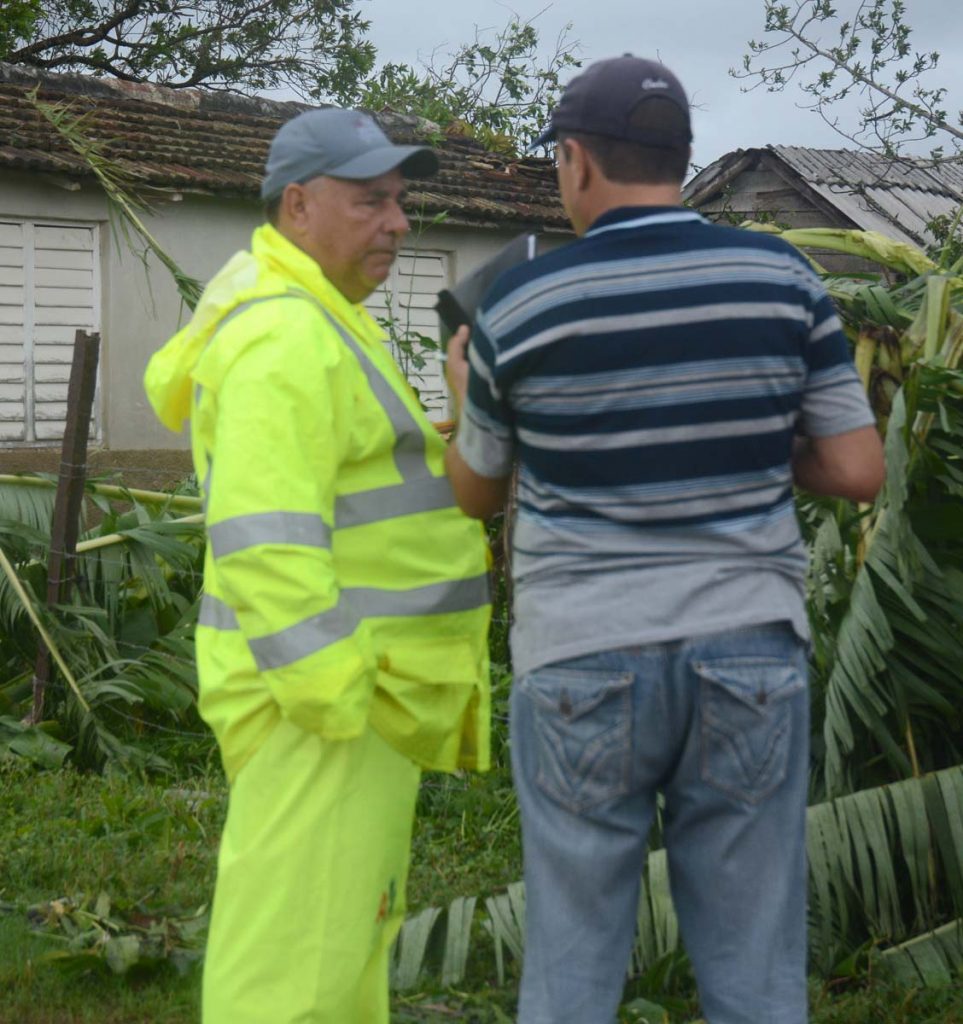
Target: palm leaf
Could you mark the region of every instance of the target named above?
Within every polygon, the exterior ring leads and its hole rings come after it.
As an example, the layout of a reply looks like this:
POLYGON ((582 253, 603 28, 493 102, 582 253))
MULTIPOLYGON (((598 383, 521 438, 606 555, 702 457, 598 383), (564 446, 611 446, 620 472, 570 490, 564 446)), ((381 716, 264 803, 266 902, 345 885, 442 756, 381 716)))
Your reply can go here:
POLYGON ((962 912, 963 901, 963 764, 931 775, 866 790, 810 807, 807 820, 810 888, 811 955, 820 968, 827 971, 844 954, 869 938, 879 942, 901 941, 920 928, 930 927, 949 911, 962 912))
MULTIPOLYGON (((963 588, 958 575, 963 564, 963 534, 951 525, 963 517, 963 401, 963 373, 943 362, 949 354, 958 357, 955 334, 960 318, 945 304, 946 290, 930 289, 930 300, 938 293, 943 324, 948 324, 942 355, 914 365, 893 402, 886 433, 887 483, 870 514, 868 530, 857 519, 841 520, 837 509, 820 507, 807 521, 818 523, 811 551, 810 606, 816 637, 813 678, 817 707, 823 709, 824 780, 828 793, 841 793, 858 781, 882 781, 865 775, 865 736, 898 775, 918 774, 919 770, 958 760, 959 704, 963 689, 958 670, 963 651, 963 588), (917 743, 916 728, 924 732, 917 743)), ((932 321, 925 301, 916 320, 932 321)))
POLYGON ((396 990, 405 991, 415 988, 424 969, 425 957, 431 935, 441 913, 440 908, 427 908, 404 922, 400 931, 391 970, 391 984, 396 990))
POLYGON ((881 954, 879 965, 894 981, 908 989, 920 987, 942 987, 952 985, 963 972, 963 919, 959 919, 886 950, 881 954))
POLYGON ((445 945, 441 973, 441 984, 446 988, 460 983, 464 977, 468 958, 476 901, 476 897, 463 897, 455 899, 448 907, 445 925, 445 945))
POLYGON ((0 485, 0 520, 18 523, 43 536, 49 537, 56 493, 56 478, 46 475, 32 474, 20 479, 7 477, 0 485))
POLYGON ((775 234, 801 249, 826 249, 861 257, 893 270, 912 275, 920 275, 936 269, 936 264, 918 247, 891 238, 878 232, 831 228, 812 228, 780 229, 771 225, 748 221, 741 226, 753 230, 775 234))
POLYGON ((497 978, 500 984, 504 984, 505 977, 504 960, 504 947, 508 949, 518 962, 522 962, 524 946, 524 909, 525 905, 524 886, 523 882, 516 882, 509 885, 505 893, 486 898, 485 905, 489 917, 482 925, 494 940, 497 978))

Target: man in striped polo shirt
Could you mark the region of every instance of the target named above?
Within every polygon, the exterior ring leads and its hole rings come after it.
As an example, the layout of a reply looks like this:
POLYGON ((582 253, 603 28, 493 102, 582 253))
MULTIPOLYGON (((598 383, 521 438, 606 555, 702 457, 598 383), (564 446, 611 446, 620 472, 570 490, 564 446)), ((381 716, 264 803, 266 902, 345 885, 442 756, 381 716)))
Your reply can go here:
POLYGON ((482 518, 502 507, 513 463, 518 462, 518 511, 514 534, 515 623, 513 633, 512 754, 522 818, 528 935, 518 1017, 520 1024, 612 1024, 629 961, 646 842, 660 792, 664 798, 663 826, 676 909, 709 1024, 802 1024, 806 1019, 805 812, 809 732, 806 670, 805 553, 793 507, 793 483, 815 493, 872 501, 883 481, 882 448, 837 316, 818 279, 800 254, 778 238, 710 224, 680 203, 691 138, 688 102, 677 79, 663 65, 629 56, 594 64, 568 86, 540 142, 555 140, 561 199, 579 240, 503 274, 482 304, 465 361, 467 328, 449 346, 450 377, 463 409, 447 466, 463 510, 482 518))

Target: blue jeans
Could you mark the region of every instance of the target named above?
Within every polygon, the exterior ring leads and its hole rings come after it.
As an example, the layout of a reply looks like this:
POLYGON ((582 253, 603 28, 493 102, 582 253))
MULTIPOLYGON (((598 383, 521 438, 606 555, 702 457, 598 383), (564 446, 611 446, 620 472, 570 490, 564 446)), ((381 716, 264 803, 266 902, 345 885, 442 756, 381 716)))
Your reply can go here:
POLYGON ((679 642, 612 650, 542 667, 518 680, 511 698, 511 749, 522 824, 526 894, 526 941, 518 1024, 613 1024, 621 996, 633 943, 641 874, 658 791, 664 794, 664 830, 673 899, 708 1024, 804 1024, 807 1019, 805 809, 807 792, 809 709, 805 647, 787 624, 774 623, 679 642))

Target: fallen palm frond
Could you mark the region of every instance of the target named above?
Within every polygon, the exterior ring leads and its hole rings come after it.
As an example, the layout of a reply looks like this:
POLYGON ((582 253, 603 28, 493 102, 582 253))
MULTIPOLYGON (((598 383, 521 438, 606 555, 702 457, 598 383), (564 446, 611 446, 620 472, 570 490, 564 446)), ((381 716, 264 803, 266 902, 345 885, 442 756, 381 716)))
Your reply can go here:
POLYGON ((892 269, 915 274, 910 280, 892 287, 877 279, 832 277, 826 281, 854 346, 857 368, 885 438, 887 482, 876 503, 858 508, 846 502, 800 496, 800 514, 810 553, 808 590, 814 649, 811 661, 815 723, 822 724, 813 793, 839 794, 963 760, 963 682, 957 669, 963 658, 963 536, 957 524, 963 520, 963 279, 942 271, 921 251, 867 232, 815 230, 778 232, 796 245, 834 249, 875 260, 892 269))
POLYGON ((781 229, 773 225, 747 221, 741 226, 748 229, 778 235, 801 249, 825 249, 865 258, 893 270, 916 276, 937 269, 937 264, 920 249, 910 244, 893 239, 879 232, 844 229, 819 228, 807 229, 781 229))
MULTIPOLYGON (((807 813, 807 848, 809 868, 810 957, 813 969, 823 976, 832 976, 834 967, 856 949, 868 945, 883 948, 886 967, 902 977, 912 973, 912 984, 940 984, 963 960, 963 949, 958 949, 960 921, 933 929, 935 924, 949 915, 963 915, 963 764, 919 778, 877 787, 811 806, 807 813)), ((473 934, 486 936, 492 941, 496 975, 501 985, 506 980, 506 954, 520 963, 524 957, 524 883, 516 882, 484 900, 479 932, 472 929, 475 900, 455 900, 447 910, 427 908, 405 921, 393 955, 393 986, 408 991, 432 975, 450 986, 462 980, 473 934)), ((681 953, 681 936, 670 893, 666 850, 650 852, 642 885, 631 968, 637 978, 672 964, 681 953)))
POLYGON ((171 274, 183 302, 191 310, 195 309, 203 288, 202 284, 185 273, 148 230, 142 219, 143 214, 151 212, 149 205, 136 191, 132 180, 117 163, 110 160, 104 155, 105 142, 93 138, 88 132, 88 119, 86 115, 74 116, 70 103, 49 103, 39 100, 39 86, 27 96, 30 102, 86 164, 103 189, 117 227, 132 251, 137 252, 147 268, 147 253, 153 254, 171 274), (134 236, 140 241, 144 249, 138 250, 134 244, 134 236))
POLYGON ((810 807, 807 820, 810 890, 811 954, 815 965, 824 973, 862 942, 898 943, 963 909, 963 765, 922 777, 866 790, 810 807))
MULTIPOLYGON (((98 495, 100 522, 82 538, 74 561, 75 583, 70 602, 48 610, 43 605, 51 521, 38 518, 39 528, 0 518, 0 661, 0 710, 12 712, 27 700, 38 641, 48 646, 59 669, 60 697, 52 706, 63 740, 70 744, 74 762, 94 766, 109 760, 145 764, 152 761, 151 753, 128 742, 141 724, 153 718, 196 725, 196 672, 192 634, 197 617, 205 532, 200 515, 175 520, 169 504, 142 505, 122 488, 120 509, 98 495)), ((17 487, 0 487, 0 511, 9 506, 17 487)), ((4 745, 15 753, 26 746, 26 739, 4 745)))
POLYGON ((963 918, 884 951, 879 960, 881 969, 906 988, 951 986, 963 973, 963 918))
POLYGON ((0 567, 23 605, 25 611, 70 687, 83 710, 89 713, 90 707, 80 689, 76 680, 67 665, 57 645, 52 639, 14 569, 2 548, 0 548, 0 567))
MULTIPOLYGON (((37 503, 37 516, 43 510, 50 510, 42 519, 43 524, 48 522, 53 509, 53 497, 39 492, 56 491, 57 477, 40 474, 0 474, 0 499, 8 508, 16 503, 31 500, 37 503)), ((92 481, 88 481, 85 486, 86 493, 114 500, 134 502, 145 505, 168 506, 175 511, 200 511, 203 499, 194 495, 160 491, 152 491, 129 488, 92 481)), ((0 505, 0 511, 4 511, 4 506, 0 505)))

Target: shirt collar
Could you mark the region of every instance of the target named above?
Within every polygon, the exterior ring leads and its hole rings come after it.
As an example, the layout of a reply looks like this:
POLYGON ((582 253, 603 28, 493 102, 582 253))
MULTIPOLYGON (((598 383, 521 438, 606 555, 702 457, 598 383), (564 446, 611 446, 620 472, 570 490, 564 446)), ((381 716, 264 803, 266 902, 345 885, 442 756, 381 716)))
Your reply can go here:
POLYGON ((617 207, 607 211, 597 218, 583 237, 587 238, 610 231, 633 229, 670 223, 704 222, 704 218, 696 210, 681 206, 617 207))

